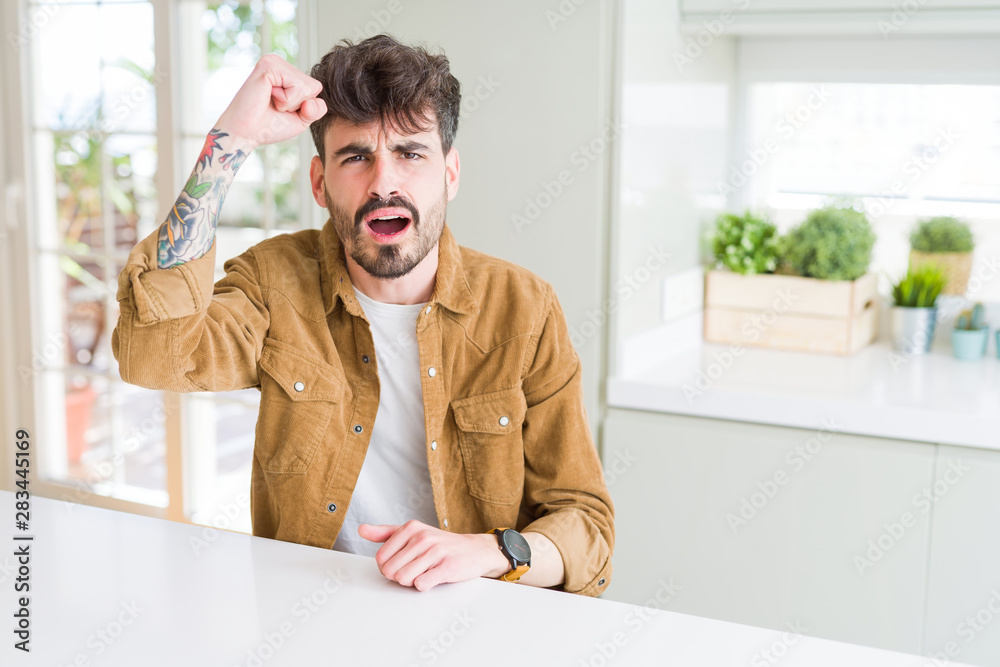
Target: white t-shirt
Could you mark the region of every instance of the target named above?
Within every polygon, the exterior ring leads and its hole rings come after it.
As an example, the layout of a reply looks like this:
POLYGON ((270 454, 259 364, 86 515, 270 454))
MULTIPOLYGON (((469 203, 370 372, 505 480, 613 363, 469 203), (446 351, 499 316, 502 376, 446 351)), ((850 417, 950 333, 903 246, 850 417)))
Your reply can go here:
POLYGON ((416 336, 416 317, 425 304, 401 305, 378 302, 363 294, 355 287, 354 292, 371 326, 380 386, 379 404, 366 456, 340 532, 332 549, 345 552, 373 556, 382 545, 361 538, 357 531, 359 524, 401 524, 413 518, 438 528, 427 461, 419 357, 416 336))

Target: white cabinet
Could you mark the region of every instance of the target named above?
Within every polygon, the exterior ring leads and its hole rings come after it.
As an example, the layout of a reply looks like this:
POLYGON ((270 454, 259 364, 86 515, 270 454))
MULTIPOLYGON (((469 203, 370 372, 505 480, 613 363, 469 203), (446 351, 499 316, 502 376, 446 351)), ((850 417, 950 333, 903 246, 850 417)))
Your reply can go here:
POLYGON ((931 497, 934 502, 927 609, 927 623, 924 651, 941 658, 951 656, 948 660, 1000 667, 1000 452, 958 447, 940 446, 936 462, 935 479, 931 497))
POLYGON ((604 424, 604 461, 616 512, 615 576, 604 598, 642 604, 671 580, 680 587, 665 609, 778 629, 797 624, 805 634, 914 653, 919 652, 924 604, 930 513, 913 501, 932 482, 935 445, 834 433, 786 428, 611 408, 604 424))

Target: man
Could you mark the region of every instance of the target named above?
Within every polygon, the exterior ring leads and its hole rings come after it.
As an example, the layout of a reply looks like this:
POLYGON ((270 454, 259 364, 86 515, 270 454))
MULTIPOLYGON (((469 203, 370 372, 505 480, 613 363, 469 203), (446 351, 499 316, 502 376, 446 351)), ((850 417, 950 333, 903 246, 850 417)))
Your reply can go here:
POLYGON ((486 576, 589 595, 602 594, 610 580, 614 514, 583 408, 580 361, 570 342, 563 313, 551 285, 523 268, 458 245, 445 222, 446 206, 458 191, 460 164, 454 143, 461 92, 445 58, 382 36, 335 46, 307 76, 273 55, 263 57, 209 135, 191 177, 161 228, 137 245, 119 279, 120 318, 112 341, 124 381, 171 391, 219 391, 258 386, 261 396, 252 469, 253 534, 373 556, 387 578, 419 589, 486 576), (310 126, 318 153, 309 165, 313 196, 331 215, 322 230, 307 230, 270 239, 225 262, 226 276, 213 286, 216 223, 225 194, 244 158, 259 145, 288 139, 310 126))

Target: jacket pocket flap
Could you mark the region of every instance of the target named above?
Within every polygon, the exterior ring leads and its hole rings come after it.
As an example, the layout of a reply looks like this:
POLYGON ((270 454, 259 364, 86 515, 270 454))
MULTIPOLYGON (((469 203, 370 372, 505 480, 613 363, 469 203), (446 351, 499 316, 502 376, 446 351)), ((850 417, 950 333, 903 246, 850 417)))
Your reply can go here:
POLYGON ((262 370, 278 383, 291 399, 297 401, 324 401, 337 402, 342 398, 344 384, 338 377, 337 368, 322 361, 310 358, 305 353, 286 343, 270 338, 265 338, 259 363, 262 370))
POLYGON ((520 429, 526 413, 526 401, 520 386, 509 389, 453 400, 451 406, 454 412, 457 426, 461 431, 498 434, 507 434, 520 429))

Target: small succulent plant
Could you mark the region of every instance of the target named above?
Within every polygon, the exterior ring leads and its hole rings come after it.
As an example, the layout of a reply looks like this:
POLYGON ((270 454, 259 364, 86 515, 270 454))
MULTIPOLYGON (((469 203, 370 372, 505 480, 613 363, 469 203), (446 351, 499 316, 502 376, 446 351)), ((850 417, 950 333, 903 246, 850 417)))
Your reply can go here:
POLYGON ((929 308, 935 306, 937 298, 943 289, 946 279, 940 268, 934 264, 922 264, 915 269, 911 267, 903 278, 892 287, 892 293, 894 305, 903 307, 920 308, 929 308))
POLYGON ((957 320, 956 325, 956 329, 962 330, 977 331, 986 328, 986 324, 984 321, 984 308, 981 303, 977 303, 970 309, 962 311, 957 320))
POLYGON ((742 216, 724 212, 717 219, 712 241, 712 252, 718 263, 739 274, 749 275, 774 272, 778 264, 778 239, 775 225, 761 215, 756 215, 747 210, 742 216))

